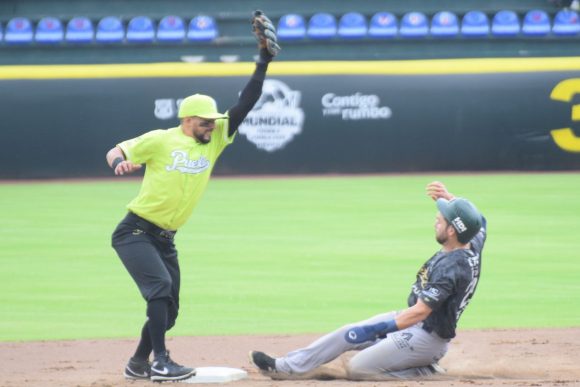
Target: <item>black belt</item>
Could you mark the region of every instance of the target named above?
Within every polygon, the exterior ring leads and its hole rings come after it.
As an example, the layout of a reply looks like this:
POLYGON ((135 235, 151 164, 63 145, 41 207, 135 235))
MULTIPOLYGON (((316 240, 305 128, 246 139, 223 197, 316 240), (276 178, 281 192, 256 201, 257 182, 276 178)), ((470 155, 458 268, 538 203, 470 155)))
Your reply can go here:
POLYGON ((125 218, 133 222, 144 231, 149 234, 156 236, 159 236, 163 238, 172 240, 174 237, 177 231, 164 229, 137 215, 131 212, 129 212, 125 218))

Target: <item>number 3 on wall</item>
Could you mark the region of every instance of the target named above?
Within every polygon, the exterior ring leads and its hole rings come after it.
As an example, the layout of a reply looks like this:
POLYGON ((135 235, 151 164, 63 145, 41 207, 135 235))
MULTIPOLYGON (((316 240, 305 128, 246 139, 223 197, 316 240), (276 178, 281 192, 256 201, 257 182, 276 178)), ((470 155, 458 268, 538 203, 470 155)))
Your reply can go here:
MULTIPOLYGON (((568 152, 580 152, 580 137, 576 136, 574 132, 571 128, 564 128, 551 130, 551 134, 554 141, 559 147, 568 152)), ((575 78, 562 81, 552 90, 551 99, 564 102, 570 102, 575 95, 580 93, 580 78, 575 78)), ((578 105, 573 105, 571 117, 573 121, 580 121, 580 104, 578 105)))

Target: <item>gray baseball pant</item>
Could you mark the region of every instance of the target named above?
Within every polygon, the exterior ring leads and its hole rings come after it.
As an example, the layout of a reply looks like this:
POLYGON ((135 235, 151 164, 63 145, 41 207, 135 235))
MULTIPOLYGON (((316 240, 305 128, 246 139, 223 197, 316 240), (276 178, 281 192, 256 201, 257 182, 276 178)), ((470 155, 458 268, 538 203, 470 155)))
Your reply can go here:
POLYGON ((405 379, 433 375, 434 373, 428 366, 439 361, 446 354, 449 340, 440 338, 435 332, 430 333, 422 329, 422 322, 406 329, 389 334, 386 338, 360 344, 351 344, 344 339, 344 335, 351 327, 359 325, 372 324, 382 321, 386 321, 395 317, 396 311, 382 314, 360 322, 346 325, 318 339, 307 347, 290 352, 286 356, 276 359, 276 367, 278 371, 290 374, 300 374, 308 372, 335 359, 343 353, 352 350, 360 351, 350 359, 348 366, 348 377, 355 380, 392 378, 405 379))

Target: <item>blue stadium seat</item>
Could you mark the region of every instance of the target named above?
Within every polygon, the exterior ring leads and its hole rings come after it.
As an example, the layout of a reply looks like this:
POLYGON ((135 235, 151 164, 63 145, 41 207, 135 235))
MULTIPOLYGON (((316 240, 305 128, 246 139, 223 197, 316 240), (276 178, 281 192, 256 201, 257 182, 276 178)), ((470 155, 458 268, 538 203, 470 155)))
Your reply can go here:
POLYGON ((580 23, 578 15, 575 11, 569 10, 561 10, 555 15, 554 20, 554 24, 552 30, 555 35, 562 36, 573 36, 577 35, 580 31, 580 23))
POLYGON ((125 32, 124 27, 121 21, 118 17, 108 16, 100 20, 97 26, 96 37, 96 41, 102 43, 119 43, 123 41, 125 36, 125 32))
POLYGON ((408 38, 419 38, 426 37, 428 33, 428 21, 426 15, 420 12, 409 12, 404 15, 401 21, 400 31, 400 36, 408 38))
POLYGON ((531 36, 544 36, 548 34, 551 30, 551 23, 550 18, 546 12, 542 10, 531 10, 526 13, 523 22, 522 27, 522 31, 524 35, 531 36))
POLYGON ((186 35, 185 23, 181 17, 171 15, 163 17, 159 23, 156 37, 159 42, 180 42, 184 40, 186 35))
POLYGON ((35 42, 42 44, 54 44, 61 43, 64 38, 64 29, 62 24, 60 20, 56 18, 52 17, 43 17, 38 23, 36 27, 35 36, 35 42))
POLYGON ((150 17, 144 16, 136 16, 131 19, 128 24, 127 29, 126 36, 127 42, 136 43, 150 43, 154 41, 155 35, 155 27, 153 22, 150 17))
POLYGON ((345 14, 340 18, 337 31, 339 37, 347 39, 357 39, 366 37, 368 29, 367 22, 365 16, 360 13, 356 12, 350 12, 345 14))
POLYGON ((389 12, 377 12, 371 19, 368 32, 369 36, 379 38, 389 38, 396 37, 398 32, 398 21, 395 15, 389 12))
POLYGON ((281 17, 279 21, 277 31, 277 35, 280 40, 296 40, 305 38, 306 34, 306 24, 303 16, 296 14, 286 14, 281 17))
POLYGON ((4 40, 3 39, 3 32, 2 23, 0 23, 0 41, 4 40))
POLYGON ((501 10, 494 15, 492 22, 492 35, 500 37, 509 37, 516 36, 520 31, 520 24, 519 19, 517 15, 514 11, 508 10, 501 10))
POLYGON ((93 41, 94 35, 94 28, 93 24, 89 18, 85 17, 75 17, 68 22, 66 27, 65 40, 71 43, 89 43, 93 41))
POLYGON ((190 22, 187 37, 190 41, 211 41, 218 37, 218 30, 217 25, 213 17, 204 15, 200 15, 193 18, 190 22))
POLYGON ((446 11, 442 11, 435 14, 432 19, 431 22, 430 34, 435 37, 453 37, 458 35, 459 31, 459 24, 457 15, 451 12, 446 11))
POLYGON ((461 34, 466 37, 484 37, 489 35, 490 29, 490 24, 488 16, 482 11, 474 10, 475 11, 470 11, 465 14, 462 19, 461 34))
POLYGON ((337 30, 337 25, 336 18, 332 14, 326 13, 315 13, 309 20, 307 32, 308 37, 312 39, 330 39, 336 36, 337 30))
POLYGON ((9 21, 6 27, 4 38, 5 42, 9 44, 28 44, 32 43, 33 39, 33 28, 32 24, 28 18, 20 17, 15 17, 9 21))

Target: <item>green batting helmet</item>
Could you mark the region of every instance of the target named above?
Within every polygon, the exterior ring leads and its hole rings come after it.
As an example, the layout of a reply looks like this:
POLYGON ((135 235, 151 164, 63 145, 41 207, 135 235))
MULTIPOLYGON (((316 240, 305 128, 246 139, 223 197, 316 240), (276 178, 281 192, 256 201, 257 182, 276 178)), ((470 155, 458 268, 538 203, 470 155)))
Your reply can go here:
POLYGON ((463 198, 456 198, 450 201, 441 198, 436 201, 438 209, 449 224, 451 224, 456 231, 459 243, 467 244, 479 231, 482 225, 482 216, 475 206, 469 201, 463 198))

